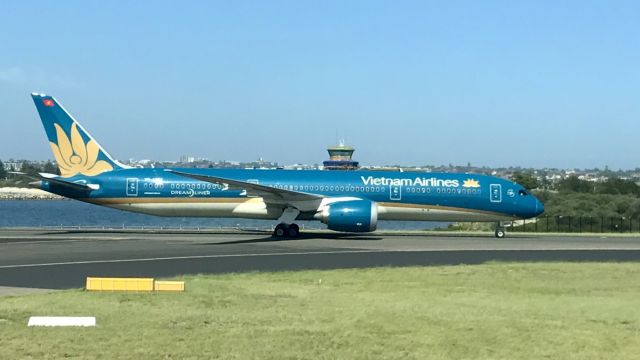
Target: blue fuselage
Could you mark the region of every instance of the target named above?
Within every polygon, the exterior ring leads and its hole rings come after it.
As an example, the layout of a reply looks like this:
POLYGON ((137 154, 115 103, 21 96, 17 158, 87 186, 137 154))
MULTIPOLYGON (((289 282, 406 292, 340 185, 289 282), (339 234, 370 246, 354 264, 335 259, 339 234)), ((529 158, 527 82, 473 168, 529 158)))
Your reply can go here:
MULTIPOLYGON (((198 169, 190 168, 173 170, 232 179, 295 192, 319 195, 328 199, 356 198, 375 202, 380 208, 380 219, 439 221, 497 221, 535 217, 544 211, 543 205, 519 184, 503 179, 484 175, 451 173, 404 172, 380 171, 315 171, 220 169, 198 169)), ((93 177, 77 176, 65 180, 92 186, 92 191, 78 191, 43 182, 42 189, 71 198, 121 209, 163 216, 209 216, 277 219, 283 211, 277 205, 265 204, 260 198, 248 196, 246 191, 230 189, 224 184, 200 181, 174 174, 161 169, 136 168, 111 171, 93 177)), ((298 219, 313 219, 320 208, 300 212, 298 219)))

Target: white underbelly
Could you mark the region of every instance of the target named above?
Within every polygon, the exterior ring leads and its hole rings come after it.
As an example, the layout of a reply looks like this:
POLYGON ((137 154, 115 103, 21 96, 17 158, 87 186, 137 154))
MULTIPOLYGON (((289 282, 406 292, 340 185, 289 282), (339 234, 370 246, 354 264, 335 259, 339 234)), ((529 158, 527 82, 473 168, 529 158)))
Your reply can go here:
POLYGON ((470 209, 441 208, 435 207, 413 206, 409 206, 401 204, 398 206, 386 205, 378 205, 378 218, 381 220, 420 221, 433 221, 456 222, 487 222, 512 220, 514 218, 504 215, 479 211, 474 211, 470 209))
POLYGON ((262 219, 277 219, 281 213, 281 209, 268 207, 261 199, 249 199, 242 202, 235 201, 223 202, 140 202, 121 204, 110 204, 107 206, 122 210, 142 213, 159 216, 174 217, 218 217, 223 218, 228 217, 262 219))
MULTIPOLYGON (((282 213, 283 208, 267 206, 262 198, 236 199, 217 199, 213 201, 171 201, 171 199, 162 199, 162 201, 139 201, 112 203, 101 203, 103 205, 122 210, 142 213, 159 216, 174 217, 214 217, 227 218, 278 219, 282 213)), ((413 221, 478 222, 508 221, 514 218, 509 216, 495 213, 456 208, 436 207, 413 204, 391 203, 378 203, 378 219, 383 220, 413 221)), ((312 219, 313 213, 302 214, 297 218, 312 219)))

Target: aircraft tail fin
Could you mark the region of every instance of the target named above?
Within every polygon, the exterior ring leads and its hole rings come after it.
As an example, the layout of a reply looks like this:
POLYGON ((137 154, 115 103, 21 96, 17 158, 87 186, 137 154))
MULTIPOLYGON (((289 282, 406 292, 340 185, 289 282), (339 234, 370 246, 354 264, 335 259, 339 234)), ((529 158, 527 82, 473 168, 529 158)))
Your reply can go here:
POLYGON ((54 97, 43 94, 31 93, 32 97, 46 132, 54 156, 62 177, 71 177, 77 175, 94 176, 107 171, 129 167, 122 164, 112 158, 97 142, 62 106, 54 97))

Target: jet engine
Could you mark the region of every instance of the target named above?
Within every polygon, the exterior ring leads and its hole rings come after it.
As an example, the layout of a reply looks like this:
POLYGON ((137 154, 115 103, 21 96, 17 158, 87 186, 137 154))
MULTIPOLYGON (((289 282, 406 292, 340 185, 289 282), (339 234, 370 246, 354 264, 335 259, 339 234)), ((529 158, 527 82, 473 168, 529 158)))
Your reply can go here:
POLYGON ((368 232, 375 231, 377 227, 378 213, 378 208, 376 203, 368 200, 351 200, 332 203, 324 207, 320 214, 322 222, 328 225, 328 228, 335 231, 354 232, 368 232))

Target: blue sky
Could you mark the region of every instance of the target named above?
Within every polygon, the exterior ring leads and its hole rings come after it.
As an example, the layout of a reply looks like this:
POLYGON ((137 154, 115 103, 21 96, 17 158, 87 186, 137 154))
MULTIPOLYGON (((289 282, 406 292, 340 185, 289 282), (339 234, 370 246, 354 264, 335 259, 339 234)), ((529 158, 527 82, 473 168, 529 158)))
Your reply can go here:
POLYGON ((326 146, 336 141, 336 134, 358 149, 355 157, 365 164, 467 164, 498 166, 640 168, 640 3, 635 1, 414 1, 173 1, 161 2, 17 1, 3 4, 0 14, 0 159, 17 158, 40 159, 53 158, 29 95, 33 91, 54 95, 115 158, 173 160, 184 154, 219 159, 246 161, 261 157, 283 163, 318 163, 326 158, 326 146))

